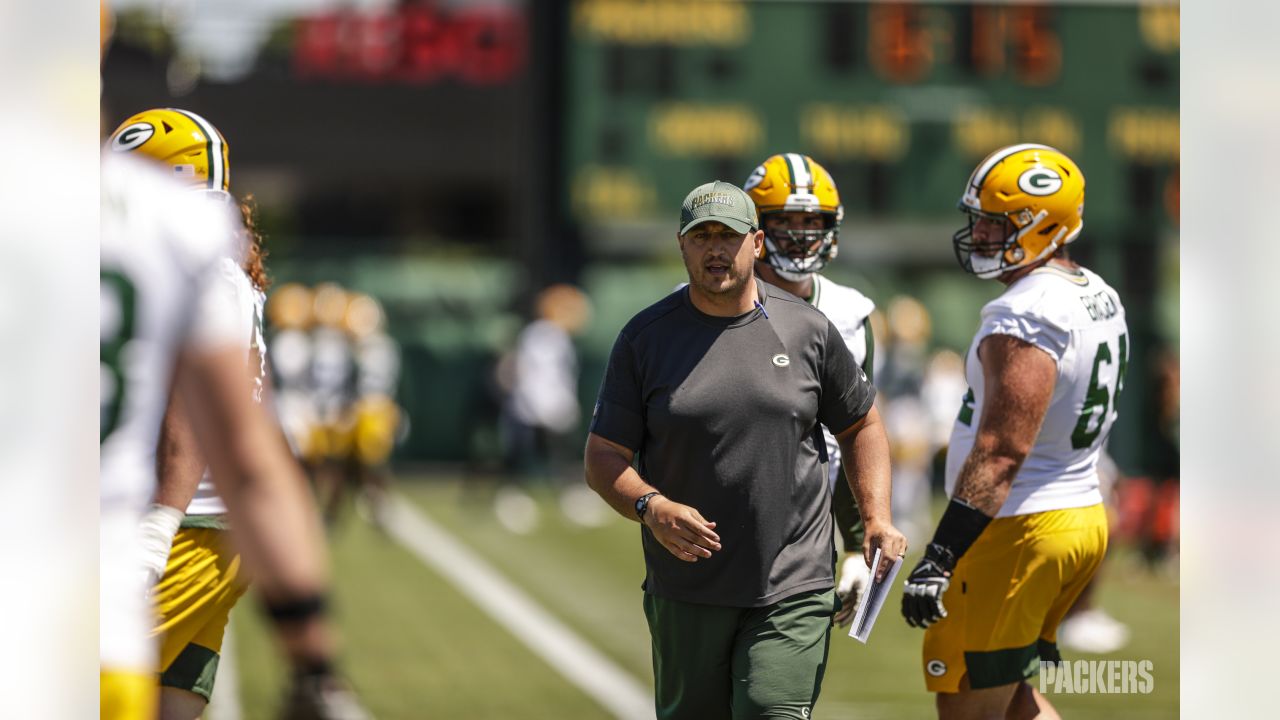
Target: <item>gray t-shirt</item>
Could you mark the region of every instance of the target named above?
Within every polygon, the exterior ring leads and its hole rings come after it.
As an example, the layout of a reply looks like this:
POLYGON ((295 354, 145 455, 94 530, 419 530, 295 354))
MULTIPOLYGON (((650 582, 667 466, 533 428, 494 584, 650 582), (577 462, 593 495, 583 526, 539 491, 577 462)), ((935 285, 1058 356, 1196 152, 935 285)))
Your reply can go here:
POLYGON ((643 527, 642 537, 647 569, 645 591, 680 601, 740 607, 761 607, 801 592, 832 588, 834 555, 829 486, 822 471, 814 427, 820 422, 838 434, 869 413, 876 392, 830 321, 811 305, 757 278, 763 308, 734 318, 707 316, 692 305, 684 287, 636 315, 621 331, 612 352, 591 425, 591 432, 638 452, 640 475, 670 499, 695 507, 707 520, 716 522, 723 549, 692 564, 676 559, 643 527))

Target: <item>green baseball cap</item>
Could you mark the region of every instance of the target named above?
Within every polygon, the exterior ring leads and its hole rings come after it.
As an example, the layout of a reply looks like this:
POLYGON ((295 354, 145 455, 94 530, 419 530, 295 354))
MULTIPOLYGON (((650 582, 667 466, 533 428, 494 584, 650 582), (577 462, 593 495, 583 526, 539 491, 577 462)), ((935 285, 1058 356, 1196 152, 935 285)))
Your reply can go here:
POLYGON ((745 234, 756 229, 757 215, 754 203, 747 193, 735 184, 717 180, 697 187, 686 196, 682 206, 679 235, 684 235, 692 228, 701 223, 711 221, 721 222, 735 231, 745 234))

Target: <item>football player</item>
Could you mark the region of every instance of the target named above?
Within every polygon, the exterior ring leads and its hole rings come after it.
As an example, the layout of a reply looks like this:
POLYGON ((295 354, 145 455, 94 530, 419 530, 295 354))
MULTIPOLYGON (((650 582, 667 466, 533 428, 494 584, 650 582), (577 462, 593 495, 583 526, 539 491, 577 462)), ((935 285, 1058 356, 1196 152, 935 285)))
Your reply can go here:
POLYGON ((226 157, 211 134, 205 134, 205 158, 215 185, 194 193, 165 177, 158 164, 131 157, 128 152, 167 130, 163 118, 151 129, 129 122, 111 141, 101 163, 101 386, 100 603, 101 713, 104 718, 152 718, 156 702, 156 646, 148 634, 155 623, 146 591, 155 571, 147 571, 139 530, 156 489, 155 445, 172 387, 179 395, 242 542, 246 567, 258 578, 267 609, 296 672, 289 710, 308 717, 366 716, 333 673, 333 634, 325 615, 327 564, 313 502, 276 429, 252 397, 253 379, 246 362, 245 316, 236 302, 228 302, 234 287, 225 274, 227 258, 243 256, 235 241, 243 236, 242 222, 227 199, 215 193, 223 178, 211 159, 226 157))
MULTIPOLYGON (((831 281, 819 273, 836 256, 843 209, 835 182, 827 170, 805 154, 787 153, 772 156, 754 170, 744 185, 757 208, 761 228, 765 232, 763 253, 755 263, 755 272, 768 282, 810 302, 831 320, 869 379, 873 379, 874 341, 869 320, 875 304, 857 290, 831 281)), ((863 555, 864 528, 855 498, 842 473, 840 449, 831 433, 824 432, 835 518, 846 549, 836 590, 841 606, 834 618, 841 627, 851 622, 861 592, 871 576, 863 555)))
POLYGON ((1125 312, 1117 293, 1100 276, 1070 260, 1066 249, 1082 233, 1085 180, 1079 167, 1063 153, 1045 145, 1022 144, 1001 148, 984 159, 970 175, 959 204, 968 221, 952 238, 957 259, 966 273, 1005 284, 1004 293, 986 305, 965 362, 968 389, 953 427, 946 462, 946 486, 951 499, 925 552, 905 582, 902 611, 909 624, 925 629, 922 658, 925 680, 941 718, 1058 716, 1045 698, 1026 682, 1043 661, 1059 661, 1055 638, 1060 620, 1096 571, 1107 546, 1107 522, 1099 489, 1098 460, 1116 417, 1116 398, 1123 386, 1129 351, 1125 312))
MULTIPOLYGON (((142 523, 146 566, 160 618, 152 633, 160 637, 161 718, 199 718, 211 695, 224 633, 230 611, 247 587, 239 571, 241 559, 226 536, 226 507, 217 492, 182 407, 182 396, 172 393, 162 426, 157 451, 157 491, 142 523)), ((167 108, 146 110, 125 120, 110 138, 110 146, 117 152, 132 152, 166 164, 180 183, 203 194, 207 201, 237 207, 244 226, 236 251, 244 257, 239 264, 230 255, 219 260, 218 292, 209 292, 204 299, 226 308, 196 307, 196 314, 225 314, 241 319, 237 334, 251 371, 253 401, 261 403, 266 361, 262 330, 262 312, 267 281, 260 235, 255 228, 250 198, 238 203, 230 193, 229 145, 210 122, 190 111, 167 108)))
POLYGON ((351 294, 336 283, 326 282, 316 286, 313 297, 313 325, 310 333, 311 349, 309 373, 309 394, 318 422, 314 427, 311 442, 316 459, 314 481, 326 522, 330 526, 336 521, 344 486, 348 481, 348 461, 354 447, 355 429, 354 409, 356 373, 354 350, 344 324, 351 294))
POLYGON ((271 334, 268 343, 271 349, 270 360, 276 411, 294 453, 313 477, 322 458, 323 448, 316 409, 312 400, 311 379, 312 341, 310 333, 313 321, 313 294, 311 289, 297 283, 287 283, 273 290, 266 303, 266 314, 271 334))
POLYGON ((376 524, 382 525, 385 497, 391 480, 387 463, 402 429, 403 413, 396 401, 400 372, 400 347, 385 331, 385 314, 379 301, 367 294, 357 293, 352 296, 344 317, 344 325, 351 339, 355 368, 354 436, 348 463, 348 477, 351 487, 367 500, 372 518, 376 524))

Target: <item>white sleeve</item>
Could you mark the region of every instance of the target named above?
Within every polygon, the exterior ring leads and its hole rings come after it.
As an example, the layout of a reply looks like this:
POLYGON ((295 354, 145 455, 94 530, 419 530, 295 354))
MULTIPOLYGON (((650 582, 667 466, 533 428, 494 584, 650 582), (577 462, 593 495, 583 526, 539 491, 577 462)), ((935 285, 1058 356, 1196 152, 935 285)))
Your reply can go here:
POLYGON ((984 312, 982 325, 979 331, 980 337, 999 334, 1018 338, 1043 350, 1051 356, 1056 363, 1060 362, 1068 346, 1070 339, 1070 333, 1060 327, 1037 316, 1026 314, 1016 314, 1004 307, 984 312))
POLYGON ((200 284, 193 318, 188 333, 188 344, 197 349, 208 349, 230 345, 247 350, 251 341, 252 329, 252 310, 244 305, 247 279, 239 268, 229 257, 211 265, 200 284))

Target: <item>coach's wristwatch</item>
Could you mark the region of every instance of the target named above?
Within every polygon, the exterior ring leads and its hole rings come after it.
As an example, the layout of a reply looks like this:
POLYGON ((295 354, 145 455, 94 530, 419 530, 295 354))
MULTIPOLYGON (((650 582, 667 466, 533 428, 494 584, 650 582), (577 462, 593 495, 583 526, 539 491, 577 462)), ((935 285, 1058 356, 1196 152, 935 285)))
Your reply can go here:
POLYGON ((661 495, 660 492, 655 491, 646 494, 637 499, 635 503, 635 509, 638 519, 643 523, 643 518, 648 508, 649 503, 653 497, 661 495))

